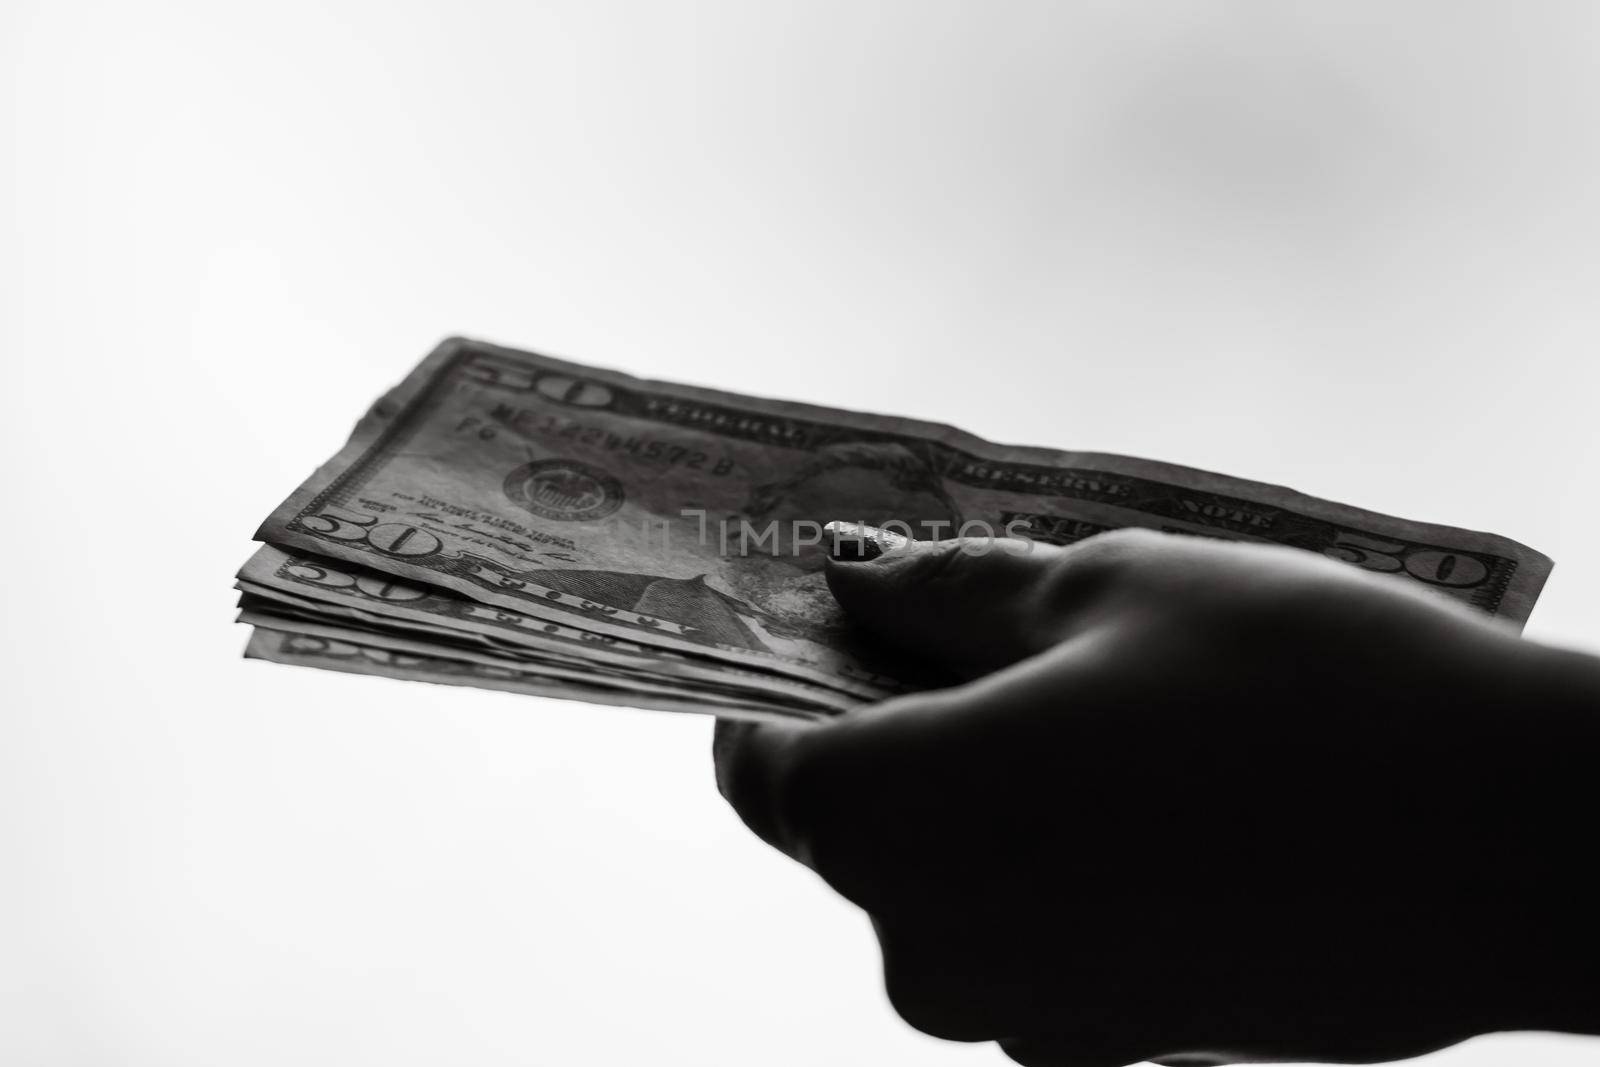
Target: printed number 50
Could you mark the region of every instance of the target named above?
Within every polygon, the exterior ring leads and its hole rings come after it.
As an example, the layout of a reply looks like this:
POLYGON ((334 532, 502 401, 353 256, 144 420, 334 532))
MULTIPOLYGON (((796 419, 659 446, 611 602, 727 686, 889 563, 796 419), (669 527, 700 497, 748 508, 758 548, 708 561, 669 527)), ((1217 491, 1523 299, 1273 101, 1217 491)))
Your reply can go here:
POLYGON ((1334 544, 1325 551, 1325 555, 1374 571, 1388 573, 1403 571, 1410 576, 1429 584, 1460 588, 1478 585, 1489 576, 1488 566, 1476 556, 1433 549, 1410 551, 1405 543, 1381 540, 1341 531, 1334 544))
POLYGON ((407 524, 399 523, 378 523, 375 515, 359 520, 344 519, 324 513, 302 519, 302 523, 310 530, 331 540, 354 544, 363 543, 387 555, 409 557, 427 556, 438 552, 443 544, 437 536, 407 524))

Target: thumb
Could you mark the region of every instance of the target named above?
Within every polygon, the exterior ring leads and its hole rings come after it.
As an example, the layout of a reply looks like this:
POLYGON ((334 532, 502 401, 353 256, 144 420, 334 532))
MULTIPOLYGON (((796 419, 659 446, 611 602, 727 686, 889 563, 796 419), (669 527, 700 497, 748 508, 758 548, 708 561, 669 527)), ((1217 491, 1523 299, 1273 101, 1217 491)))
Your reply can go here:
POLYGON ((938 661, 969 677, 994 671, 1050 647, 1063 637, 1065 620, 1053 605, 1061 601, 1051 593, 1066 553, 1054 546, 1013 539, 957 539, 911 543, 862 561, 830 557, 825 572, 831 592, 848 614, 875 637, 925 659, 938 661))

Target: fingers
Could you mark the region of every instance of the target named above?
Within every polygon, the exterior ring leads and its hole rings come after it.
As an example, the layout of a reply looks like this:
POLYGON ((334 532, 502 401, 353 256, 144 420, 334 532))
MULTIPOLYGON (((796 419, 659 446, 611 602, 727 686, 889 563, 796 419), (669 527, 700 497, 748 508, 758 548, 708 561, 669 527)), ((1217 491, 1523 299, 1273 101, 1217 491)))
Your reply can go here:
POLYGON ((1038 611, 1048 580, 1064 554, 1060 548, 1023 541, 987 539, 917 542, 862 562, 830 560, 825 573, 832 593, 846 611, 875 637, 925 659, 937 661, 969 676, 1007 665, 1047 647, 1054 635, 1038 611))
MULTIPOLYGON (((819 723, 718 723, 713 747, 718 787, 748 827, 766 842, 820 874, 833 888, 868 910, 894 897, 895 888, 942 855, 943 837, 975 820, 975 809, 961 798, 974 789, 988 795, 982 781, 1008 782, 1012 793, 1033 780, 1029 755, 1049 753, 1050 766, 1071 767, 1097 750, 1088 737, 1098 726, 1085 677, 1096 668, 1096 641, 1086 634, 1040 655, 960 686, 896 698, 819 723), (1055 712, 1083 723, 1083 730, 1068 732, 1055 712), (993 728, 1006 716, 1018 720, 1016 730, 993 728)), ((1042 781, 1039 787, 1055 793, 1059 787, 1042 781)))
POLYGON ((949 706, 956 689, 904 697, 863 708, 827 722, 798 724, 719 723, 713 747, 719 789, 748 827, 769 844, 813 870, 838 893, 869 911, 889 905, 914 875, 919 842, 937 833, 943 821, 918 817, 930 777, 940 774, 947 739, 937 725, 958 709, 949 706))
POLYGON ((900 782, 915 781, 916 735, 903 729, 885 730, 876 727, 880 715, 898 723, 926 720, 936 696, 912 696, 864 708, 831 721, 808 723, 756 723, 719 720, 712 747, 718 788, 751 831, 778 850, 817 871, 841 892, 860 903, 859 895, 841 883, 861 884, 855 859, 864 828, 873 821, 882 800, 900 782))
POLYGON ((798 860, 793 830, 782 816, 783 798, 796 745, 803 731, 823 728, 822 724, 766 724, 718 719, 713 740, 713 758, 718 789, 751 831, 770 845, 798 860))

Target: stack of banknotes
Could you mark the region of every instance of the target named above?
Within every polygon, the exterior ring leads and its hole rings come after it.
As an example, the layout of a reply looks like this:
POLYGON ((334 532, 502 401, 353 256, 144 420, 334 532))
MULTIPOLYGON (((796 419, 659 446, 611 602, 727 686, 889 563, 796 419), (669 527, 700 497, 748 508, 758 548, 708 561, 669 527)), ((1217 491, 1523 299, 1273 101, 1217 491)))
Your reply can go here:
POLYGON ((1380 515, 1269 485, 1137 458, 997 444, 943 425, 765 399, 640 378, 472 340, 448 339, 370 408, 344 447, 273 511, 255 535, 263 544, 239 572, 240 620, 253 626, 247 657, 392 678, 475 686, 567 699, 757 719, 825 717, 929 682, 859 637, 827 592, 823 572, 828 539, 865 524, 915 539, 1003 537, 1065 545, 1117 527, 1140 526, 1181 534, 1288 545, 1406 580, 1519 624, 1525 621, 1552 565, 1546 557, 1507 538, 1380 515))

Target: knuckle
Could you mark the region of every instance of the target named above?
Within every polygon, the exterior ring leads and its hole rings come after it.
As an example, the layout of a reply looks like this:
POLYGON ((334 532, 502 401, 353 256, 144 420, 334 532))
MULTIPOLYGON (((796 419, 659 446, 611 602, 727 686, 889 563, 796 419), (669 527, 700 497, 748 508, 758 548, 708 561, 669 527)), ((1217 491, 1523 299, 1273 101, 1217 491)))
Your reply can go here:
POLYGON ((853 853, 854 825, 848 814, 858 792, 847 761, 840 758, 835 745, 824 744, 822 731, 800 734, 788 748, 775 769, 772 787, 775 818, 795 857, 827 878, 842 866, 848 866, 853 853))
POLYGON ((1137 564, 1171 541, 1171 535, 1139 527, 1129 527, 1107 531, 1084 540, 1067 553, 1066 558, 1081 568, 1109 572, 1122 572, 1137 564))
POLYGON ((1050 563, 1041 586, 1038 607, 1049 616, 1078 608, 1135 579, 1142 573, 1141 562, 1148 560, 1153 546, 1162 535, 1141 529, 1112 530, 1076 544, 1050 563))
POLYGON ((814 833, 818 819, 819 801, 823 794, 820 782, 828 773, 815 747, 802 735, 795 738, 787 747, 774 768, 771 785, 773 809, 777 820, 786 837, 797 842, 814 833))
POLYGON ((925 966, 909 966, 895 961, 886 949, 885 972, 885 988, 890 1004, 903 1021, 920 1032, 946 1040, 981 1040, 992 1035, 976 1032, 959 997, 951 995, 938 975, 925 966))
POLYGON ((874 911, 875 923, 883 956, 885 992, 891 1005, 904 1022, 921 1032, 947 1041, 988 1041, 1010 1031, 1017 1023, 1015 999, 996 993, 1009 985, 994 968, 972 955, 970 948, 951 944, 947 927, 939 920, 882 917, 892 912, 874 911))

